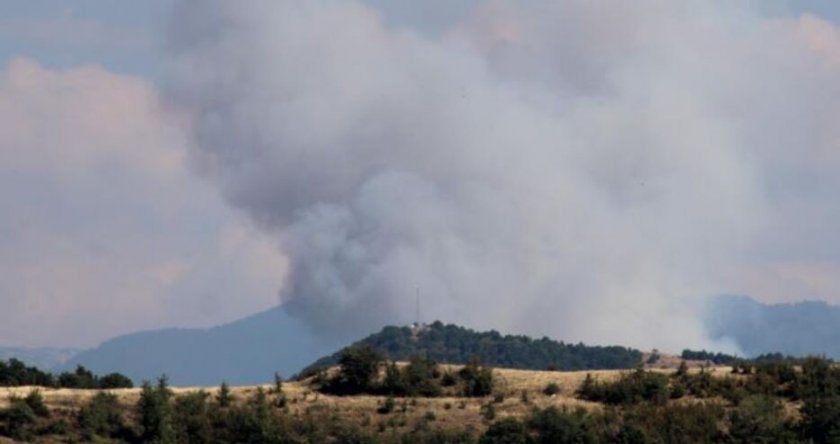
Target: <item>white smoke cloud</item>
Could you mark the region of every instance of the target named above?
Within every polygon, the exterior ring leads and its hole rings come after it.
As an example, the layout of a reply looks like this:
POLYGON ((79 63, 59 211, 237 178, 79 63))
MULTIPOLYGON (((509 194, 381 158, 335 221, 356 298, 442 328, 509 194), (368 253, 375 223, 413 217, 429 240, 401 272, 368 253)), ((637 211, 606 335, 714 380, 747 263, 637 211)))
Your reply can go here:
POLYGON ((774 230, 766 221, 788 211, 773 192, 778 173, 792 186, 821 152, 834 163, 827 171, 836 171, 838 133, 827 116, 837 116, 838 41, 835 27, 816 18, 770 19, 753 10, 724 3, 647 2, 479 2, 454 25, 432 32, 390 22, 373 7, 350 1, 181 2, 173 21, 165 93, 172 105, 189 112, 197 149, 193 152, 196 167, 219 183, 226 198, 280 240, 292 271, 280 294, 290 310, 332 333, 365 333, 381 324, 413 320, 416 286, 421 288, 423 317, 566 339, 673 348, 709 345, 695 312, 703 295, 746 287, 738 273, 766 256, 755 242, 774 230))
POLYGON ((274 291, 283 281, 286 262, 263 232, 257 232, 187 168, 185 135, 161 112, 156 88, 141 78, 117 74, 95 65, 61 69, 46 68, 31 58, 16 58, 0 71, 0 207, 3 211, 0 227, 0 345, 43 346, 91 346, 111 336, 137 330, 167 326, 207 326, 229 321, 275 305, 274 291))

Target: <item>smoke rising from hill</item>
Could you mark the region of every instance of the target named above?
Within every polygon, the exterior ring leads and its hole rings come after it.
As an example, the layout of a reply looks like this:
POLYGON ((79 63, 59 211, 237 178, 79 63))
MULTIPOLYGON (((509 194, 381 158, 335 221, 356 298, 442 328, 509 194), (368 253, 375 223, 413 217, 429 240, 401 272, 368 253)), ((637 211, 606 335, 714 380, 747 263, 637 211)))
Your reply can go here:
POLYGON ((368 4, 345 1, 182 1, 173 19, 164 91, 172 106, 186 112, 196 145, 193 155, 196 168, 219 185, 226 198, 274 236, 291 263, 290 279, 279 292, 290 312, 333 334, 361 334, 387 323, 413 320, 416 287, 421 287, 423 318, 566 339, 676 348, 708 345, 697 311, 701 297, 716 292, 742 290, 741 272, 771 255, 756 248, 776 213, 787 214, 787 198, 776 186, 804 172, 836 167, 837 129, 810 116, 840 116, 836 101, 840 40, 835 27, 816 18, 774 19, 728 3, 648 2, 488 2, 472 4, 456 22, 430 25, 398 23, 368 4))

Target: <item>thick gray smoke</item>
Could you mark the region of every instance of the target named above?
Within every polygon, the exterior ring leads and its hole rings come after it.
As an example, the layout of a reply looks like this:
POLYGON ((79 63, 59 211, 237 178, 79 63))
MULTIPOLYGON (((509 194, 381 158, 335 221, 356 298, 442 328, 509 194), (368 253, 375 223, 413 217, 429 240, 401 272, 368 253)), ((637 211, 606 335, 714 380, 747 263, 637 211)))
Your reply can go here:
POLYGON ((414 320, 415 291, 420 287, 423 318, 560 338, 673 349, 708 344, 696 313, 701 297, 736 286, 739 271, 755 252, 753 245, 768 213, 768 174, 787 167, 791 144, 816 146, 833 133, 815 135, 806 116, 830 105, 821 96, 836 74, 830 48, 813 43, 809 26, 834 29, 815 18, 770 19, 727 2, 618 1, 470 2, 451 23, 404 23, 365 4, 347 1, 218 1, 181 2, 174 17, 165 90, 172 105, 186 111, 196 140, 195 161, 201 172, 219 183, 225 197, 275 236, 291 263, 290 280, 280 293, 291 312, 334 334, 363 334, 382 324, 414 320))

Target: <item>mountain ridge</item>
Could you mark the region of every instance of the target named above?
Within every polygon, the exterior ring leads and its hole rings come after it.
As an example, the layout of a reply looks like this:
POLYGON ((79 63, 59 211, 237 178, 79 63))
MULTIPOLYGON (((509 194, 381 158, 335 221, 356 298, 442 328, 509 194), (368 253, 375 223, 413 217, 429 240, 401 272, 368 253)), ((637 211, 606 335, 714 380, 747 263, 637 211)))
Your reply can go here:
POLYGON ((61 368, 72 368, 80 364, 98 373, 121 372, 136 381, 151 380, 163 374, 167 375, 171 383, 185 385, 214 385, 224 381, 233 384, 252 384, 270 381, 274 372, 284 375, 291 375, 317 356, 337 348, 340 344, 318 337, 302 322, 289 315, 279 306, 226 324, 203 329, 188 329, 174 328, 145 331, 123 335, 105 341, 96 348, 82 352, 66 362, 61 368))
MULTIPOLYGON (((594 370, 601 369, 633 368, 641 362, 642 353, 637 350, 620 346, 589 346, 582 344, 569 344, 546 337, 536 339, 521 335, 503 335, 494 330, 480 332, 467 328, 437 321, 432 324, 408 327, 389 326, 354 343, 347 347, 369 346, 379 351, 392 360, 404 360, 418 354, 437 362, 451 364, 464 364, 475 358, 490 366, 517 369, 594 370)), ((344 349, 323 357, 305 368, 300 374, 304 375, 337 364, 344 349)))

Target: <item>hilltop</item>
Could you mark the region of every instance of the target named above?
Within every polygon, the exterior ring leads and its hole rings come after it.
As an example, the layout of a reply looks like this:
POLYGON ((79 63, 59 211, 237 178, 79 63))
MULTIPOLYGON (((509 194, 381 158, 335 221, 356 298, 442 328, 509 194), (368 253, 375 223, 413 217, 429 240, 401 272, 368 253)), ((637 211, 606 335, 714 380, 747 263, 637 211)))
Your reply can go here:
MULTIPOLYGON (((642 355, 641 351, 619 346, 589 346, 582 344, 569 344, 547 338, 535 339, 520 335, 503 335, 496 331, 480 332, 451 324, 445 325, 438 321, 431 324, 399 327, 390 325, 348 347, 370 346, 392 360, 406 360, 415 355, 420 355, 437 362, 452 364, 463 364, 476 357, 488 366, 516 369, 527 369, 542 370, 546 369, 563 370, 612 369, 633 368, 641 362, 642 355)), ((344 349, 317 360, 302 371, 301 375, 307 375, 317 369, 336 365, 344 349)))

